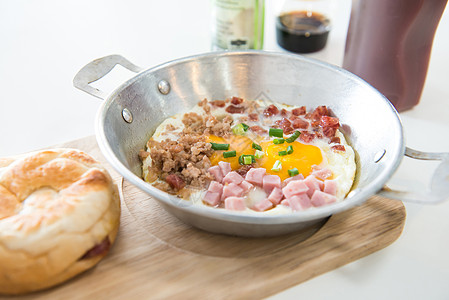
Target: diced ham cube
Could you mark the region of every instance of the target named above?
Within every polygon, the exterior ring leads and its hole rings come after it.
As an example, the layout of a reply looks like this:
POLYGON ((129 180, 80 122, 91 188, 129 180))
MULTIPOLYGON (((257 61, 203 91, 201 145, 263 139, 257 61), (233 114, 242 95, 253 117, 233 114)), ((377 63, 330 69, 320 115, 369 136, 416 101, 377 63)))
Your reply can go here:
POLYGON ((214 207, 216 206, 220 203, 221 199, 221 194, 215 192, 207 191, 203 199, 203 201, 210 205, 214 207))
POLYGON ((269 195, 268 198, 269 202, 270 201, 275 205, 279 204, 280 203, 284 196, 281 188, 275 187, 269 195))
POLYGON ((253 208, 253 210, 260 211, 264 211, 269 209, 273 207, 273 203, 270 200, 266 199, 256 204, 253 208))
POLYGON ((234 171, 230 172, 223 178, 223 184, 230 183, 234 183, 237 185, 241 184, 243 182, 244 178, 236 172, 234 171))
POLYGON ((325 205, 330 204, 336 202, 337 198, 333 195, 320 191, 316 190, 311 198, 311 201, 312 205, 316 207, 325 205))
POLYGON ((226 162, 220 161, 218 164, 221 170, 223 178, 224 177, 225 177, 228 173, 232 171, 231 164, 228 162, 226 162))
POLYGON ((328 178, 332 176, 332 171, 330 169, 324 168, 326 169, 317 169, 312 172, 312 176, 313 175, 317 178, 322 180, 326 180, 328 178))
POLYGON ((302 193, 304 194, 295 195, 289 198, 287 198, 289 205, 292 209, 292 210, 297 211, 304 210, 311 207, 312 206, 310 198, 306 195, 308 194, 302 193))
POLYGON ((223 190, 223 185, 220 183, 216 181, 211 181, 211 182, 208 188, 208 191, 216 193, 219 193, 221 197, 221 195, 223 190))
POLYGON ((318 179, 317 180, 319 186, 319 190, 322 191, 323 191, 324 187, 324 182, 322 180, 318 179))
POLYGON ((224 186, 223 189, 222 199, 224 199, 233 196, 237 197, 241 197, 243 195, 244 191, 241 187, 234 183, 231 183, 224 186))
POLYGON ((296 180, 294 181, 290 181, 282 190, 286 198, 289 198, 295 195, 296 195, 308 192, 309 188, 305 183, 304 180, 296 180))
POLYGON ((250 190, 254 188, 254 186, 250 183, 248 181, 244 180, 239 186, 240 187, 244 190, 244 193, 246 193, 250 191, 250 190))
POLYGON ((282 200, 280 204, 284 206, 290 207, 290 205, 287 199, 283 199, 285 200, 282 200))
POLYGON ((279 176, 277 175, 265 175, 263 178, 263 187, 264 191, 268 194, 270 194, 273 189, 277 187, 277 188, 281 188, 281 180, 279 176))
POLYGON ((330 194, 335 196, 337 193, 337 184, 336 180, 325 180, 324 183, 324 187, 323 192, 330 194))
POLYGON ((303 180, 304 178, 305 177, 301 174, 297 174, 299 175, 296 175, 292 177, 290 177, 286 179, 282 182, 282 186, 285 187, 290 181, 297 180, 303 180))
POLYGON ((246 206, 244 198, 238 197, 229 197, 224 200, 225 205, 225 208, 230 210, 241 211, 246 209, 246 206))
POLYGON ((320 183, 318 179, 312 175, 309 175, 304 181, 304 182, 309 189, 306 194, 310 197, 312 197, 313 193, 317 190, 319 191, 321 190, 320 185, 320 183))
POLYGON ((246 181, 258 186, 263 186, 263 177, 265 176, 266 170, 267 169, 261 168, 253 168, 249 170, 246 175, 246 181))
POLYGON ((213 166, 208 169, 208 172, 212 174, 217 182, 222 182, 223 177, 221 169, 219 166, 213 166))

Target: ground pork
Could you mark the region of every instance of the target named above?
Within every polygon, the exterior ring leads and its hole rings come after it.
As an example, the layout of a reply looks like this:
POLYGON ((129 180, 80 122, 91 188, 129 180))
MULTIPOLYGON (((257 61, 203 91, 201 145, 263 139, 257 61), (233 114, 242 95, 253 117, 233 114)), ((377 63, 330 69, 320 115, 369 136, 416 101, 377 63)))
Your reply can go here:
POLYGON ((151 176, 152 182, 158 179, 157 188, 173 194, 179 194, 179 190, 185 186, 189 188, 205 188, 214 177, 206 170, 212 165, 209 158, 214 151, 207 139, 207 135, 228 136, 231 132, 232 117, 227 116, 220 120, 209 113, 207 100, 204 100, 199 103, 205 109, 205 115, 203 116, 196 113, 188 113, 184 114, 182 121, 185 126, 177 141, 169 139, 159 142, 150 139, 147 144, 148 151, 140 151, 139 157, 143 160, 150 156, 151 158, 151 165, 148 172, 154 175, 151 176))

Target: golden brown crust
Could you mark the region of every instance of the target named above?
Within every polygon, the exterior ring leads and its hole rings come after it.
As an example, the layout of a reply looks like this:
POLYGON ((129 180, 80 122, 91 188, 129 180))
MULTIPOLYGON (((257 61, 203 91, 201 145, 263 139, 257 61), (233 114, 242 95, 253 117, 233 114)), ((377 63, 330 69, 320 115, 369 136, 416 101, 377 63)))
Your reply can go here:
POLYGON ((85 253, 103 241, 108 237, 110 244, 114 242, 119 225, 120 211, 120 201, 117 188, 106 170, 91 157, 80 151, 72 149, 57 149, 35 152, 14 160, 3 159, 0 172, 0 294, 19 294, 44 289, 60 283, 92 267, 106 255, 107 251, 87 259, 81 259, 85 253))

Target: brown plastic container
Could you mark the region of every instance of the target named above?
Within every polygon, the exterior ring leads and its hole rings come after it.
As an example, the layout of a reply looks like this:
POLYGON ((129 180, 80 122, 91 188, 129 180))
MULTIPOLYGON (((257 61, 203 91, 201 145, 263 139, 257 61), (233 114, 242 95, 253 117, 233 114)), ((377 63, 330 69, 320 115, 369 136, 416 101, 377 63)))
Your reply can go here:
POLYGON ((388 98, 398 111, 410 109, 419 103, 426 77, 435 32, 448 0, 353 0, 350 20, 343 64, 344 68, 359 76, 371 84, 388 98))

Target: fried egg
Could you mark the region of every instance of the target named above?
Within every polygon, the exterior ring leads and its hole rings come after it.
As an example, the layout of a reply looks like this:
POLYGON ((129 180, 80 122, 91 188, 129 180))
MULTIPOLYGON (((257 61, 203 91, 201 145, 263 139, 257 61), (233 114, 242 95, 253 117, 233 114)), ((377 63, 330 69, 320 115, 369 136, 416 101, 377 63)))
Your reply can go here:
MULTIPOLYGON (((229 144, 229 150, 215 150, 210 159, 212 166, 218 165, 220 161, 230 162, 233 171, 242 167, 240 156, 245 155, 256 155, 256 150, 252 144, 260 145, 259 156, 251 166, 265 169, 267 174, 278 175, 282 181, 290 177, 289 170, 295 169, 306 178, 316 169, 327 169, 331 171, 331 176, 327 179, 334 179, 337 183, 337 201, 342 201, 350 190, 353 184, 356 170, 355 156, 354 151, 347 142, 344 135, 337 128, 335 135, 339 140, 339 144, 345 147, 343 152, 332 148, 333 144, 329 142, 329 138, 316 138, 309 142, 305 142, 299 139, 289 143, 285 140, 292 135, 283 133, 284 143, 274 143, 274 140, 279 138, 251 131, 247 131, 242 135, 232 133, 229 137, 221 137, 214 135, 207 135, 207 141, 220 144, 229 144), (237 156, 224 158, 222 153, 235 150, 237 156), (273 168, 278 163, 281 168, 273 168), (289 150, 288 155, 281 155, 289 150)), ((154 140, 160 142, 168 138, 174 140, 178 138, 184 127, 182 120, 183 115, 188 112, 183 112, 169 118, 160 124, 153 135, 154 140)), ((242 119, 247 119, 248 115, 239 113, 229 114, 223 108, 219 107, 213 109, 210 113, 218 118, 222 118, 226 115, 233 118, 233 126, 242 123, 242 119)), ((267 134, 274 124, 270 118, 263 118, 261 114, 257 125, 267 134)), ((290 208, 282 205, 278 205, 272 209, 262 212, 264 214, 281 214, 291 212, 290 208)), ((201 200, 205 192, 191 194, 190 199, 195 205, 205 205, 201 200)), ((266 197, 256 190, 248 194, 248 202, 255 203, 261 197, 266 197)), ((203 108, 197 105, 190 111, 201 115, 205 114, 203 108)), ((144 161, 143 172, 146 177, 148 170, 147 166, 151 164, 151 157, 144 161)), ((260 113, 268 105, 263 102, 256 100, 260 113)), ((291 106, 278 103, 273 103, 280 109, 291 109, 291 106)), ((261 214, 248 208, 246 212, 261 214)), ((250 125, 251 121, 245 121, 250 125)))

